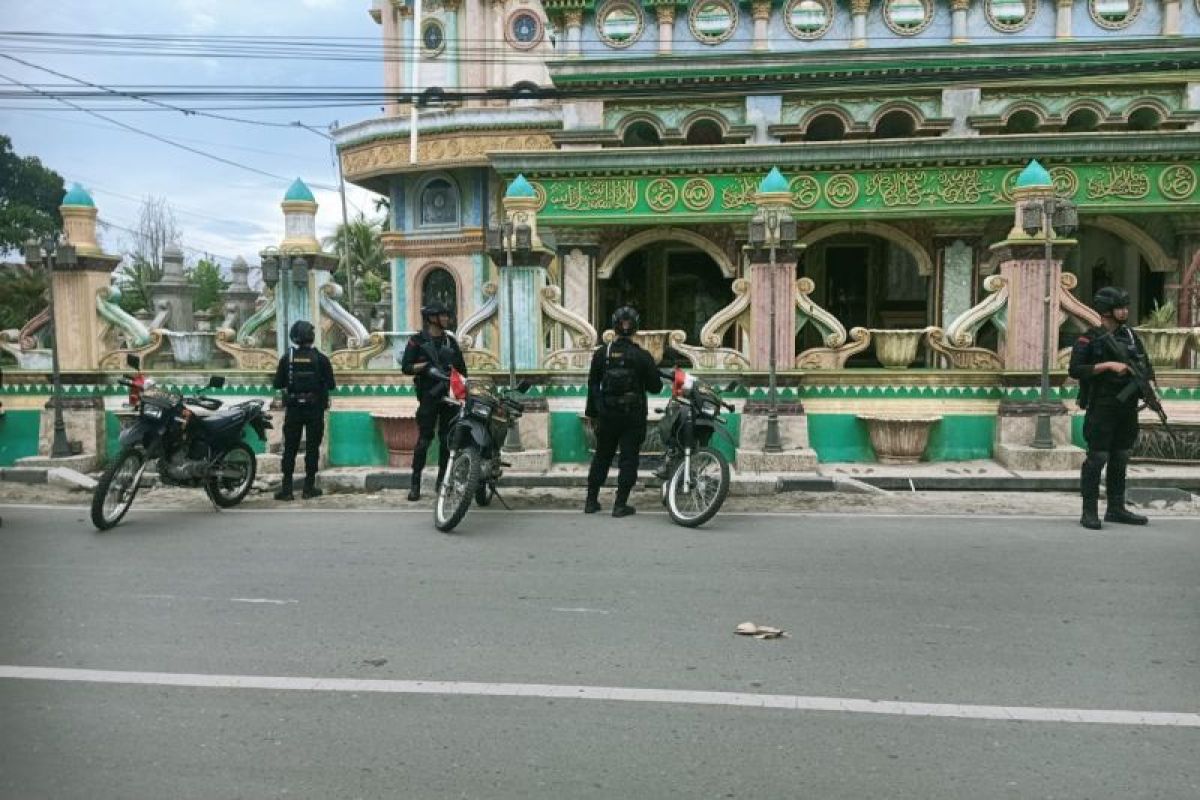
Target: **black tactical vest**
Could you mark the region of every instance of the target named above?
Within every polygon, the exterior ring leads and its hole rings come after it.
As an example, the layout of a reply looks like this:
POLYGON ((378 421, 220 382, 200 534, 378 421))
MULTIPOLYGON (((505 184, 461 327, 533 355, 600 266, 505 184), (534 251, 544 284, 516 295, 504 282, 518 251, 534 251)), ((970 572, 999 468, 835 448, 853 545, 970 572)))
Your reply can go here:
POLYGON ((286 396, 286 405, 290 408, 309 410, 323 409, 323 401, 324 389, 321 378, 317 351, 311 348, 294 349, 289 350, 288 382, 286 396))

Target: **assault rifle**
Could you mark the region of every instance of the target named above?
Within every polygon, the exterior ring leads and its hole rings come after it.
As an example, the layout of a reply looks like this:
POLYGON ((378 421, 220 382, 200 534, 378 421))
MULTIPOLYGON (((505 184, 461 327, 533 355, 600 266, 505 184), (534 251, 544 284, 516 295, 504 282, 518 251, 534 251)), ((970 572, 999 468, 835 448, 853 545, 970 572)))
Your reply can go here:
POLYGON ((1143 402, 1143 408, 1148 408, 1155 413, 1169 436, 1173 436, 1165 410, 1150 378, 1150 370, 1142 355, 1135 350, 1131 353, 1117 343, 1111 332, 1107 332, 1100 337, 1105 348, 1113 355, 1114 359, 1126 365, 1131 381, 1117 395, 1117 401, 1126 402, 1136 394, 1140 395, 1143 402))

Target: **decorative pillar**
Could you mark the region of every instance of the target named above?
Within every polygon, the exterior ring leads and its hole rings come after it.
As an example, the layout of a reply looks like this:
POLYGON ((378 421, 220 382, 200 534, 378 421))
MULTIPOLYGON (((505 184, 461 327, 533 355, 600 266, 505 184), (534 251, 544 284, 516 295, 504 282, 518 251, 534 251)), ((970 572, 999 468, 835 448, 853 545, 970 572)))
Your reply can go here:
POLYGON ((77 255, 76 265, 71 266, 56 264, 51 276, 54 286, 55 311, 54 334, 57 339, 60 370, 64 373, 93 371, 99 368, 102 352, 101 335, 104 325, 98 313, 97 298, 103 292, 106 298, 113 271, 121 261, 120 257, 105 254, 98 245, 96 235, 98 211, 90 194, 78 184, 74 184, 64 197, 60 210, 68 243, 75 247, 77 255))
POLYGON ((236 331, 254 313, 255 305, 260 294, 250 287, 248 282, 249 266, 243 257, 238 256, 234 261, 231 268, 231 284, 221 294, 227 316, 222 326, 236 331))
POLYGON ((749 260, 751 369, 769 372, 769 393, 766 401, 755 398, 748 401, 743 408, 741 443, 736 455, 738 470, 761 472, 815 472, 817 458, 808 441, 807 418, 798 396, 779 397, 776 387, 776 372, 795 370, 796 308, 795 270, 798 252, 804 246, 796 243, 795 221, 792 215, 792 196, 787 179, 775 168, 760 183, 754 200, 756 209, 750 225, 750 243, 744 248, 749 260), (778 249, 773 253, 771 248, 773 242, 778 249))
MULTIPOLYGON (((505 7, 507 0, 490 0, 491 26, 492 26, 491 41, 495 43, 491 48, 493 53, 492 70, 489 86, 497 88, 507 88, 509 84, 507 77, 507 60, 509 49, 505 45, 507 40, 505 27, 506 23, 505 7)), ((508 101, 498 100, 495 104, 506 105, 508 101)))
POLYGON ((566 9, 563 14, 563 20, 567 36, 567 56, 572 57, 578 57, 582 55, 582 40, 583 8, 566 9))
POLYGON ((1167 36, 1177 36, 1181 35, 1181 4, 1180 0, 1164 0, 1163 5, 1162 30, 1162 35, 1167 36))
POLYGON ((969 43, 968 24, 967 18, 970 2, 970 0, 951 0, 952 20, 952 44, 964 44, 969 43))
POLYGON ((944 327, 973 306, 972 290, 974 282, 974 248, 962 239, 956 239, 948 246, 942 248, 941 294, 940 318, 944 327))
POLYGON ((769 44, 768 25, 770 17, 772 4, 771 0, 754 0, 752 7, 753 29, 753 39, 752 50, 757 51, 769 50, 769 44))
POLYGON ((1005 240, 992 246, 1000 261, 999 272, 1009 291, 1007 323, 1000 349, 1005 371, 1005 385, 1012 388, 999 407, 994 446, 995 459, 1009 468, 1020 470, 1072 470, 1081 466, 1085 453, 1072 444, 1071 415, 1060 399, 1044 407, 1037 396, 1037 375, 1041 372, 1043 351, 1049 344, 1052 369, 1057 360, 1057 333, 1064 319, 1057 298, 1061 281, 1063 257, 1076 240, 1056 237, 1051 219, 1044 219, 1042 230, 1032 235, 1025 232, 1026 215, 1036 221, 1046 200, 1055 198, 1054 184, 1049 172, 1033 160, 1019 175, 1013 193, 1015 204, 1015 223, 1005 240), (1049 415, 1051 447, 1036 448, 1031 445, 1038 415, 1049 415), (1050 333, 1044 326, 1046 271, 1052 288, 1050 333), (1050 259, 1046 258, 1046 239, 1050 240, 1050 259))
POLYGON ((534 189, 521 174, 509 186, 502 201, 506 228, 510 223, 514 230, 520 226, 529 226, 529 249, 516 250, 510 247, 498 265, 500 274, 500 363, 507 369, 510 363, 510 353, 517 370, 540 369, 542 340, 541 290, 547 283, 546 265, 548 258, 537 232, 537 198, 534 189))
POLYGON ((658 24, 659 40, 658 55, 670 55, 673 50, 674 27, 676 16, 676 9, 673 3, 665 3, 654 6, 658 24))
MULTIPOLYGON (((447 74, 448 78, 452 79, 454 89, 461 89, 465 87, 465 73, 462 62, 459 38, 459 21, 461 13, 462 0, 443 0, 443 7, 446 25, 445 43, 446 57, 449 63, 447 74)), ((417 37, 422 38, 420 32, 417 37)))
POLYGON ((1072 38, 1072 9, 1074 0, 1056 0, 1057 15, 1056 20, 1056 39, 1062 40, 1072 38))
POLYGON ((384 87, 387 98, 385 102, 385 114, 390 117, 400 115, 400 105, 396 98, 402 84, 402 47, 397 17, 398 3, 394 0, 380 0, 373 11, 373 15, 378 14, 377 18, 382 26, 384 56, 383 60, 384 78, 384 87))
POLYGON ((198 287, 189 283, 184 271, 184 255, 181 249, 172 245, 163 250, 163 272, 161 280, 148 285, 152 314, 164 310, 168 312, 159 327, 176 332, 187 332, 195 329, 194 306, 194 297, 198 287))
POLYGON ((316 346, 322 346, 318 292, 319 287, 328 280, 328 272, 336 265, 337 257, 324 252, 315 234, 315 221, 318 205, 306 184, 298 177, 289 188, 281 205, 285 219, 285 236, 277 250, 264 251, 261 256, 268 258, 279 257, 278 284, 275 291, 276 305, 276 337, 277 351, 281 354, 291 346, 288 333, 292 324, 299 320, 307 320, 313 323, 317 333, 316 346))
POLYGON ((866 27, 866 20, 870 5, 870 0, 851 0, 851 20, 852 24, 851 37, 851 48, 864 48, 868 46, 866 27))

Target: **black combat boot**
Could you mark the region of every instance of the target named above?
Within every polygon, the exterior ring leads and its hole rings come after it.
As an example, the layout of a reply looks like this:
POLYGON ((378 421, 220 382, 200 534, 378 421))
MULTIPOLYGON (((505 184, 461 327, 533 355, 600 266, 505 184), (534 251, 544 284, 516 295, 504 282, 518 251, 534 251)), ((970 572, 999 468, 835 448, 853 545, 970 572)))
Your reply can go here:
POLYGON ((302 495, 303 499, 311 499, 319 497, 323 495, 323 490, 315 486, 315 476, 306 477, 302 495))
POLYGON ((612 516, 617 518, 629 516, 636 513, 636 509, 628 504, 629 489, 623 491, 619 488, 617 492, 613 509, 612 516))
POLYGON ((598 501, 598 491, 593 491, 589 490, 585 500, 584 511, 585 514, 593 514, 603 509, 598 501))
POLYGON ((410 502, 415 502, 420 500, 421 496, 421 480, 419 474, 414 474, 411 481, 411 485, 407 500, 410 502))
POLYGON ((1146 525, 1149 521, 1147 517, 1133 512, 1125 508, 1124 497, 1109 497, 1104 520, 1110 522, 1134 525, 1146 525))
POLYGON ((291 475, 285 475, 282 480, 280 489, 275 493, 274 498, 278 501, 294 501, 293 488, 293 483, 291 475))
POLYGON ((1093 530, 1100 530, 1102 526, 1098 513, 1098 496, 1092 495, 1085 495, 1083 499, 1082 514, 1080 520, 1080 524, 1084 527, 1093 530))

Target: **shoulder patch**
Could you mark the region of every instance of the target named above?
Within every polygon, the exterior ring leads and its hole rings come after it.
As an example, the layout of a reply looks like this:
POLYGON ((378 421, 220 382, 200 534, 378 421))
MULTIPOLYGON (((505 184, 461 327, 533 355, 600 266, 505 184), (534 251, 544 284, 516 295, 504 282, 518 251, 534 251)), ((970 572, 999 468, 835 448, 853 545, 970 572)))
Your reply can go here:
POLYGON ((1082 344, 1086 344, 1090 343, 1091 339, 1087 336, 1080 336, 1077 341, 1077 343, 1082 344))

